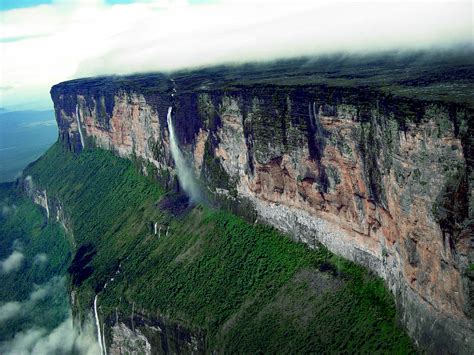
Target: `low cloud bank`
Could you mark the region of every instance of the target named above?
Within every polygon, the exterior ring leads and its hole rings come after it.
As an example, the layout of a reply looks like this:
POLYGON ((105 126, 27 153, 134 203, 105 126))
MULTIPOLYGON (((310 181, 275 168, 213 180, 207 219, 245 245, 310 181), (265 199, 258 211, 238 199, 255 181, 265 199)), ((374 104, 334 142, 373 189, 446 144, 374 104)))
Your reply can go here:
POLYGON ((124 74, 138 72, 171 70, 224 63, 238 63, 308 55, 318 55, 342 52, 349 53, 366 53, 389 50, 428 49, 432 47, 448 46, 461 43, 471 43, 472 29, 472 4, 452 2, 421 3, 400 1, 395 2, 288 1, 284 2, 225 2, 206 6, 181 8, 176 10, 158 11, 110 39, 107 52, 81 61, 75 76, 91 76, 99 74, 124 74))
POLYGON ((16 317, 23 317, 28 320, 26 330, 16 333, 12 339, 0 343, 0 354, 70 354, 72 353, 77 354, 94 355, 99 354, 99 347, 95 336, 95 332, 92 320, 90 320, 80 329, 74 326, 70 310, 65 309, 54 302, 53 301, 46 311, 52 314, 64 314, 64 318, 59 318, 56 327, 48 329, 42 325, 47 325, 47 320, 41 318, 38 309, 40 302, 47 302, 51 299, 58 296, 58 293, 65 292, 65 277, 53 277, 47 283, 40 285, 34 285, 28 299, 20 302, 16 301, 8 302, 0 306, 0 325, 9 320, 16 317), (53 309, 51 307, 61 307, 53 309))
POLYGON ((8 302, 0 306, 0 323, 11 318, 15 317, 20 314, 22 308, 22 304, 19 302, 14 301, 12 302, 8 302))
POLYGON ((18 271, 21 267, 25 258, 22 252, 18 251, 19 250, 14 250, 10 256, 9 256, 5 259, 1 261, 0 262, 0 273, 3 274, 7 274, 16 271, 18 271))
POLYGON ((45 299, 49 296, 54 294, 58 290, 64 288, 65 277, 54 277, 46 283, 42 285, 34 285, 34 288, 27 300, 21 302, 15 301, 7 302, 0 306, 0 324, 5 321, 12 318, 17 317, 24 316, 30 313, 36 304, 36 303, 45 299))
POLYGON ((0 352, 3 354, 66 354, 75 353, 87 355, 94 355, 99 354, 99 347, 94 335, 94 331, 93 326, 89 321, 82 330, 74 326, 72 316, 70 316, 58 326, 49 332, 45 329, 35 327, 16 334, 14 338, 10 341, 0 344, 0 352))

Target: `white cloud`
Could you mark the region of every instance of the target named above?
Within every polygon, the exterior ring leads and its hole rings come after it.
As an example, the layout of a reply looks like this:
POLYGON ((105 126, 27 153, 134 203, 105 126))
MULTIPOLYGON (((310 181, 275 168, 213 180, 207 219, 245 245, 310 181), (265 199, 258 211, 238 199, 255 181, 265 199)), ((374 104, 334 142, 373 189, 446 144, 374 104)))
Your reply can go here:
POLYGON ((46 336, 37 341, 32 350, 32 354, 70 353, 74 350, 81 354, 90 355, 97 354, 99 351, 98 344, 95 338, 92 325, 86 325, 86 328, 80 333, 76 327, 75 329, 71 316, 46 336))
MULTIPOLYGON (((24 331, 17 333, 11 341, 7 341, 0 343, 0 353, 5 354, 67 354, 74 353, 88 355, 94 355, 99 353, 99 347, 96 339, 94 326, 91 320, 84 322, 81 329, 75 327, 72 319, 72 315, 69 313, 68 317, 54 329, 50 331, 42 327, 34 326, 24 331)), ((64 282, 64 278, 56 278, 52 279, 46 284, 38 288, 31 293, 29 299, 23 302, 8 302, 0 307, 0 323, 9 319, 23 315, 26 315, 33 310, 36 302, 45 298, 57 290, 60 282, 64 282)))
POLYGON ((20 314, 20 313, 22 309, 22 304, 19 302, 14 301, 12 302, 8 302, 0 306, 0 323, 11 318, 13 318, 20 314))
POLYGON ((38 253, 40 254, 35 255, 34 259, 34 263, 37 264, 43 264, 47 262, 48 258, 47 254, 43 253, 38 253))
POLYGON ((2 343, 0 346, 1 353, 6 354, 62 354, 77 353, 87 355, 99 354, 99 349, 98 344, 94 336, 94 330, 92 324, 86 323, 81 331, 74 326, 71 315, 63 322, 50 332, 43 328, 32 328, 22 332, 17 333, 11 341, 2 343))
POLYGON ((59 278, 54 278, 44 285, 38 286, 36 286, 34 291, 32 292, 31 292, 29 300, 29 305, 34 305, 36 302, 44 299, 55 290, 60 286, 60 284, 64 282, 63 279, 59 278))
POLYGON ((12 341, 8 342, 2 343, 0 347, 3 353, 8 354, 30 354, 32 348, 40 338, 47 332, 43 329, 29 329, 29 330, 22 332, 17 333, 12 341))
POLYGON ((12 318, 25 315, 29 313, 37 303, 37 302, 45 299, 49 296, 54 294, 58 289, 63 289, 65 280, 64 277, 53 277, 46 283, 42 285, 34 285, 34 290, 30 294, 29 298, 21 302, 16 301, 8 302, 0 306, 0 324, 5 321, 12 318))
POLYGON ((23 262, 25 257, 24 256, 20 251, 16 250, 14 250, 10 256, 9 256, 5 259, 1 261, 0 262, 0 273, 5 274, 19 270, 23 262))
POLYGON ((316 0, 270 1, 244 1, 222 0, 203 5, 190 5, 184 1, 150 1, 111 6, 97 0, 83 1, 58 1, 53 4, 5 12, 1 16, 2 30, 1 37, 10 40, 0 43, 1 90, 0 95, 0 106, 19 104, 22 99, 45 99, 52 84, 78 76, 146 71, 166 70, 225 62, 236 62, 342 51, 356 52, 398 48, 428 48, 432 46, 472 41, 472 2, 434 1, 413 2, 406 0, 391 3, 387 1, 368 2, 316 0))

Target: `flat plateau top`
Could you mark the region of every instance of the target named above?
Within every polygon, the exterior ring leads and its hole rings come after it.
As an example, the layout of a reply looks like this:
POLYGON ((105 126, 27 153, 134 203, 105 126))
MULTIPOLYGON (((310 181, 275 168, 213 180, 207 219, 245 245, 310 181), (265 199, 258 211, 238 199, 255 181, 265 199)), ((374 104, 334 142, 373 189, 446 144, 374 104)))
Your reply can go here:
POLYGON ((232 90, 244 87, 261 86, 278 86, 282 87, 317 86, 369 89, 396 96, 448 103, 456 103, 474 109, 474 50, 469 49, 405 52, 392 52, 374 55, 331 55, 312 58, 308 57, 267 62, 232 65, 223 65, 197 69, 184 70, 166 73, 149 73, 124 76, 108 76, 71 80, 53 86, 51 91, 53 95, 58 92, 109 92, 123 89, 146 93, 168 92, 173 87, 172 78, 180 93, 197 91, 232 90))

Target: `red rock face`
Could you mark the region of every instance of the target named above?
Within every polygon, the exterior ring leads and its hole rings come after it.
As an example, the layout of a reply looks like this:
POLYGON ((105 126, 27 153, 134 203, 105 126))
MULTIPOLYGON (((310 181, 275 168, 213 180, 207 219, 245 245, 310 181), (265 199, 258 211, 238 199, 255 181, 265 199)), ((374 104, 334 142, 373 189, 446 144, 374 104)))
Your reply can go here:
POLYGON ((446 339, 460 338, 466 344, 472 344, 473 324, 466 311, 469 301, 462 279, 463 269, 468 263, 468 239, 465 235, 453 246, 443 234, 432 210, 438 196, 447 182, 447 165, 463 165, 465 160, 460 139, 454 136, 452 126, 440 135, 434 118, 424 120, 421 124, 410 126, 407 132, 400 132, 396 126, 391 133, 390 153, 380 151, 377 163, 381 166, 390 154, 392 167, 389 172, 381 177, 380 181, 386 199, 383 203, 373 200, 367 181, 367 167, 355 137, 360 136, 361 124, 342 115, 326 116, 319 114, 319 121, 328 138, 320 162, 313 160, 305 146, 274 155, 262 163, 253 155, 254 173, 236 177, 237 172, 246 171, 245 162, 236 159, 236 150, 246 146, 243 131, 236 128, 235 123, 244 121, 238 111, 232 115, 222 114, 222 127, 218 134, 228 139, 221 141, 216 153, 227 173, 237 179, 240 194, 254 200, 263 219, 286 232, 293 233, 296 239, 314 246, 314 239, 321 241, 333 251, 371 268, 384 278, 405 309, 403 317, 412 335, 417 339, 432 322, 440 321, 446 326, 443 330, 446 339), (320 183, 323 172, 327 177, 329 187, 323 188, 320 183), (421 325, 418 319, 424 316, 430 320, 421 325), (338 148, 337 140, 345 142, 343 149, 338 148), (311 219, 325 223, 313 225, 311 219), (233 156, 232 164, 228 160, 233 156), (306 228, 299 228, 302 223, 306 228))
MULTIPOLYGON (((158 114, 146 103, 144 98, 136 94, 130 96, 123 94, 115 97, 115 103, 112 116, 106 125, 100 122, 95 105, 91 107, 87 105, 84 96, 78 96, 79 110, 83 124, 85 125, 86 135, 92 137, 96 140, 96 144, 102 147, 116 150, 119 155, 125 157, 130 157, 134 154, 139 157, 142 157, 153 162, 150 144, 150 140, 155 142, 161 139, 161 134, 158 114)), ((158 162, 154 163, 158 166, 158 162)))
MULTIPOLYGON (((312 177, 300 178, 300 171, 310 171, 317 176, 321 173, 314 161, 307 156, 295 161, 287 155, 273 159, 267 164, 256 164, 256 173, 247 186, 250 191, 258 198, 266 201, 304 210, 313 216, 321 218, 335 225, 353 238, 356 245, 382 260, 394 257, 400 259, 402 265, 401 272, 411 288, 432 306, 450 314, 462 316, 463 312, 464 296, 459 270, 451 250, 445 243, 439 226, 434 220, 430 209, 442 185, 430 185, 427 194, 408 192, 406 187, 397 183, 394 172, 382 179, 387 192, 387 207, 376 204, 370 198, 363 174, 364 168, 355 146, 351 146, 354 156, 350 159, 345 157, 333 146, 328 146, 323 153, 322 164, 338 172, 337 183, 326 192, 321 192, 312 177), (409 211, 403 211, 401 197, 409 193, 412 200, 409 211)), ((400 141, 399 163, 404 169, 413 171, 417 168, 409 158, 420 149, 421 135, 428 127, 422 126, 417 128, 409 138, 400 141)), ((355 128, 355 122, 331 117, 321 117, 322 126, 329 132, 339 132, 348 137, 355 128)), ((457 146, 458 158, 461 162, 462 158, 459 140, 447 136, 439 143, 443 146, 457 146)), ((433 182, 444 179, 437 169, 431 171, 433 182)), ((427 138, 423 144, 433 147, 437 144, 427 138)), ((437 152, 433 148, 430 159, 436 160, 437 152)))
MULTIPOLYGON (((455 238, 443 233, 433 211, 438 197, 458 167, 466 165, 461 140, 454 135, 454 127, 445 109, 433 105, 425 107, 425 115, 418 124, 409 124, 405 130, 400 130, 396 119, 373 108, 370 121, 360 122, 357 106, 339 105, 332 108, 309 103, 309 123, 305 125, 288 118, 283 138, 273 131, 274 127, 259 123, 262 101, 254 97, 251 110, 245 113, 240 96, 222 97, 218 107, 214 107, 208 96, 203 94, 198 100, 203 106, 187 114, 203 121, 202 126, 188 144, 181 147, 198 174, 205 170, 206 155, 225 172, 230 186, 217 186, 210 180, 206 182, 213 193, 229 197, 233 188, 238 196, 252 202, 260 220, 271 224, 312 247, 321 242, 334 252, 370 268, 385 279, 396 298, 402 320, 409 332, 420 344, 451 351, 465 352, 474 342, 474 325, 469 314, 470 301, 463 274, 468 266, 471 249, 469 232, 455 238), (221 123, 212 129, 205 115, 215 111, 221 123), (311 144, 319 146, 316 158, 311 144), (311 125, 314 138, 306 133, 311 125)), ((101 118, 97 103, 92 106, 84 95, 78 95, 79 119, 90 144, 113 150, 123 157, 138 157, 160 169, 175 173, 170 157, 167 130, 159 125, 163 122, 156 109, 138 93, 116 93, 112 116, 105 124, 101 118)), ((58 109, 62 135, 73 141, 77 135, 76 118, 58 109)), ((282 118, 277 111, 275 122, 282 118)), ((287 99, 288 107, 296 105, 287 99)))

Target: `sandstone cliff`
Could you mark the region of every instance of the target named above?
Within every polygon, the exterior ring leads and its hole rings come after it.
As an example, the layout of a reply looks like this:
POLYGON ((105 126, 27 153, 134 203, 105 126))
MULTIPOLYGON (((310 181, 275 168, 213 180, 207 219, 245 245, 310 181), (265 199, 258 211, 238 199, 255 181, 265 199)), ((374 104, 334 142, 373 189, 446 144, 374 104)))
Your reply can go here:
POLYGON ((57 84, 51 90, 62 144, 74 152, 96 147, 112 150, 118 155, 139 161, 145 173, 179 189, 170 149, 166 115, 170 105, 180 146, 208 198, 251 219, 268 223, 314 248, 323 243, 332 251, 369 268, 385 279, 396 300, 403 323, 417 343, 433 350, 466 353, 474 347, 474 305, 472 273, 473 253, 472 243, 473 145, 473 111, 469 105, 397 97, 367 88, 353 88, 312 84, 272 83, 228 83, 218 86, 205 72, 190 83, 189 76, 144 75, 127 78, 85 79, 57 84))

